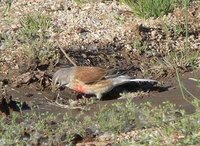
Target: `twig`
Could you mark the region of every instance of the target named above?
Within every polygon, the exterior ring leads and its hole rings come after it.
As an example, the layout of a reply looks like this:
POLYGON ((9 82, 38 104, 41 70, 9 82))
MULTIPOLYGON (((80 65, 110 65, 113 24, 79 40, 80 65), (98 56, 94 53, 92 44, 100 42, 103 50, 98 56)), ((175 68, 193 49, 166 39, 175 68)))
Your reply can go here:
POLYGON ((74 61, 71 60, 71 59, 61 47, 59 47, 60 49, 68 60, 75 66, 77 66, 74 61))
POLYGON ((69 57, 59 44, 57 41, 57 43, 59 48, 68 60, 75 66, 77 66, 75 62, 69 57))
POLYGON ((199 79, 191 78, 189 78, 190 80, 198 82, 200 81, 199 79))

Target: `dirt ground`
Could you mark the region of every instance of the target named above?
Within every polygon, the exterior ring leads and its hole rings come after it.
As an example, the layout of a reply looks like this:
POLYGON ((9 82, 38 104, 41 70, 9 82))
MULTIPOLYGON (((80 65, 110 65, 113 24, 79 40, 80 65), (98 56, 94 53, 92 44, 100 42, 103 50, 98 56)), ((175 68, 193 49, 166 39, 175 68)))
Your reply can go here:
MULTIPOLYGON (((193 113, 195 110, 193 106, 184 99, 178 83, 175 69, 177 69, 179 74, 182 85, 196 97, 199 98, 200 93, 198 83, 188 79, 193 78, 199 79, 200 72, 199 68, 200 64, 199 58, 200 36, 200 4, 198 1, 191 4, 188 9, 188 50, 183 50, 186 48, 185 29, 185 17, 183 16, 184 8, 176 8, 174 12, 159 18, 145 20, 135 17, 127 6, 121 5, 116 1, 106 3, 101 2, 87 3, 80 6, 73 1, 69 1, 58 0, 58 2, 50 1, 44 1, 42 2, 35 0, 29 2, 29 8, 26 4, 26 1, 20 0, 13 3, 11 10, 0 15, 0 93, 1 97, 0 108, 1 112, 7 115, 14 111, 26 113, 36 112, 39 113, 52 113, 61 117, 66 113, 73 115, 77 115, 83 111, 85 115, 92 115, 100 110, 106 105, 110 105, 117 102, 124 102, 131 98, 133 102, 139 105, 140 103, 151 102, 154 106, 159 105, 166 101, 176 104, 177 108, 185 109, 187 113, 193 113), (149 78, 157 80, 159 84, 139 83, 129 83, 115 88, 111 91, 103 96, 101 101, 96 100, 93 95, 84 95, 66 88, 60 88, 55 94, 51 89, 51 80, 53 75, 59 68, 73 66, 65 57, 61 49, 62 48, 78 66, 96 66, 108 69, 115 69, 119 72, 122 72, 134 78, 149 78), (48 33, 42 37, 41 44, 38 41, 41 32, 37 29, 34 37, 27 38, 26 34, 22 32, 27 29, 22 24, 25 19, 26 14, 37 13, 41 11, 50 16, 51 24, 52 25, 43 30, 48 33), (54 103, 59 93, 59 98, 58 100, 59 104, 54 103), (12 22, 12 26, 7 25, 10 20, 12 22), (17 105, 21 104, 21 110, 17 105), (28 41, 23 41, 26 37, 28 41), (9 107, 5 105, 9 102, 9 107)), ((186 98, 192 99, 191 95, 184 92, 186 98)), ((0 11, 5 9, 5 6, 1 5, 0 11)))
MULTIPOLYGON (((102 100, 94 104, 86 105, 82 105, 91 108, 86 114, 91 114, 97 111, 105 105, 109 105, 116 102, 122 102, 126 100, 125 98, 123 99, 120 98, 120 93, 134 93, 143 92, 146 94, 131 94, 134 102, 138 104, 144 102, 148 102, 146 101, 152 102, 153 105, 158 105, 165 101, 169 101, 176 104, 178 108, 183 108, 189 113, 195 112, 192 105, 183 99, 178 82, 176 76, 168 80, 164 79, 162 84, 155 85, 151 85, 132 83, 126 84, 115 88, 111 91, 103 96, 102 100)), ((14 101, 23 103, 24 101, 27 105, 26 108, 22 111, 27 112, 36 111, 40 113, 41 112, 59 113, 63 114, 69 111, 74 114, 79 113, 81 108, 74 109, 71 107, 65 108, 51 103, 51 99, 53 102, 58 93, 53 93, 49 88, 42 90, 37 89, 34 84, 27 85, 23 85, 20 87, 12 87, 9 83, 6 88, 6 92, 8 96, 12 96, 12 100, 14 101)), ((192 77, 197 78, 200 72, 198 71, 189 72, 181 75, 181 82, 194 96, 198 97, 199 93, 199 90, 197 86, 197 83, 193 81, 188 79, 188 78, 192 77)), ((93 95, 89 96, 78 93, 69 89, 63 88, 59 93, 61 98, 64 100, 59 100, 64 104, 68 104, 70 99, 74 101, 82 100, 82 96, 86 96, 86 98, 93 98, 93 95)), ((191 97, 186 93, 185 93, 186 97, 191 97)))

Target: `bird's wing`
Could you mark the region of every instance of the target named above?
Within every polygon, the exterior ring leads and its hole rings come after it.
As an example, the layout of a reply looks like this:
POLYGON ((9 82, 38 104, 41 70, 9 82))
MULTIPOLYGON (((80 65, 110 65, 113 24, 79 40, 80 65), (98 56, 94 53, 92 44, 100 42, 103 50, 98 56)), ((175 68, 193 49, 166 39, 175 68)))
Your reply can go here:
POLYGON ((125 73, 127 72, 122 72, 115 69, 110 69, 109 71, 108 69, 106 76, 105 77, 106 79, 115 78, 119 76, 127 74, 125 73))
POLYGON ((87 84, 96 82, 104 78, 107 73, 106 69, 103 69, 99 67, 79 67, 77 68, 76 69, 75 79, 76 77, 77 81, 80 81, 87 84))

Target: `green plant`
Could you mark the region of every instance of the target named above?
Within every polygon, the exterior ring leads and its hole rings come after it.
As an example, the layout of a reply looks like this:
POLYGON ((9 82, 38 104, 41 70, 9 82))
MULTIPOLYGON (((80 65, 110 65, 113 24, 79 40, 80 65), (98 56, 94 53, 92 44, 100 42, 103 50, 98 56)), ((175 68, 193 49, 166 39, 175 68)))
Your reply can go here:
MULTIPOLYGON (((199 122, 200 104, 200 99, 194 96, 183 84, 180 79, 179 72, 178 74, 178 70, 176 67, 176 73, 177 79, 180 89, 183 99, 195 107, 196 111, 192 116, 187 116, 183 118, 178 122, 174 123, 176 124, 176 130, 178 130, 184 135, 184 139, 180 142, 185 145, 190 145, 199 144, 200 140, 199 135, 200 126, 199 122), (187 99, 187 95, 191 96, 194 99, 190 100, 188 97, 187 99), (186 93, 188 94, 185 94, 186 93)), ((189 46, 188 31, 188 0, 185 0, 184 2, 184 6, 185 26, 185 36, 186 38, 184 51, 185 49, 189 50, 189 46)), ((198 56, 199 56, 199 51, 197 52, 198 56)), ((189 56, 189 52, 187 55, 189 56)), ((197 79, 196 81, 198 81, 197 79)))
MULTIPOLYGON (((129 140, 124 140, 126 141, 122 141, 120 144, 120 146, 131 146, 138 145, 134 142, 130 142, 129 140)), ((116 145, 117 145, 117 144, 116 143, 116 145)))
POLYGON ((147 42, 143 41, 145 42, 141 42, 141 41, 136 39, 134 43, 133 44, 133 48, 134 48, 139 52, 137 53, 142 54, 147 53, 145 52, 149 49, 148 48, 147 42))
MULTIPOLYGON (((3 10, 3 14, 4 16, 7 15, 7 14, 10 10, 13 2, 13 0, 7 0, 6 3, 6 7, 4 11, 3 10)), ((0 2, 1 2, 1 1, 0 0, 0 2)))
POLYGON ((119 23, 121 23, 125 22, 125 17, 121 15, 117 14, 115 14, 114 17, 119 23))
POLYGON ((140 144, 147 145, 160 145, 167 144, 165 145, 180 144, 196 144, 200 142, 199 133, 200 127, 199 123, 200 103, 198 100, 194 100, 193 103, 196 108, 196 113, 190 115, 186 115, 184 111, 176 109, 175 105, 168 102, 163 103, 163 105, 154 106, 150 103, 146 103, 136 106, 130 99, 123 103, 116 103, 107 107, 105 107, 97 113, 92 117, 83 115, 83 112, 76 116, 72 114, 67 114, 58 120, 58 117, 50 113, 34 113, 34 112, 23 115, 14 113, 9 118, 1 116, 0 121, 0 142, 6 145, 27 145, 34 141, 38 141, 38 138, 45 137, 46 137, 47 141, 54 139, 54 142, 59 143, 72 144, 74 139, 75 134, 80 134, 83 138, 85 134, 85 129, 92 126, 98 126, 99 130, 104 132, 108 132, 118 134, 129 124, 133 125, 137 124, 136 118, 138 118, 138 112, 140 113, 140 120, 147 123, 142 126, 143 130, 137 130, 141 128, 135 128, 137 135, 134 139, 130 138, 125 141, 121 141, 121 145, 126 145, 132 144, 136 145, 140 144), (28 133, 29 137, 28 139, 24 139, 24 133, 28 133), (60 138, 63 134, 65 138, 62 143, 60 138), (182 113, 178 116, 176 116, 177 113, 182 113), (176 136, 178 133, 178 137, 176 136), (41 135, 40 137, 37 135, 41 135))
POLYGON ((174 35, 178 37, 179 36, 183 33, 184 33, 184 31, 183 27, 179 25, 176 25, 173 27, 174 35))
POLYGON ((75 134, 80 134, 78 135, 84 136, 85 132, 85 129, 90 126, 92 126, 94 122, 93 121, 91 118, 92 117, 86 116, 82 119, 84 120, 80 120, 82 115, 84 114, 82 112, 76 116, 73 116, 66 113, 63 117, 62 123, 61 121, 60 123, 60 127, 61 127, 59 131, 60 132, 65 132, 67 133, 67 137, 66 142, 70 144, 72 144, 72 142, 74 138, 75 134))
POLYGON ((80 5, 86 2, 84 1, 86 0, 73 0, 79 5, 80 5))
POLYGON ((153 107, 151 103, 147 102, 148 103, 142 103, 139 107, 138 112, 136 118, 136 125, 140 128, 144 128, 153 127, 151 126, 155 127, 164 126, 165 124, 175 120, 176 118, 176 112, 179 112, 179 110, 177 110, 174 104, 167 102, 163 102, 163 104, 155 107, 153 107))
POLYGON ((181 82, 178 72, 177 68, 176 70, 176 73, 177 79, 179 86, 183 99, 195 107, 195 108, 200 109, 199 102, 200 104, 200 99, 199 99, 196 97, 189 91, 188 90, 181 82), (187 98, 186 99, 185 92, 190 95, 193 99, 193 102, 187 98))
POLYGON ((182 51, 178 52, 173 51, 169 53, 170 54, 166 57, 164 57, 164 59, 165 63, 174 67, 174 69, 179 68, 185 70, 190 69, 194 69, 198 67, 198 62, 200 54, 200 51, 194 52, 190 51, 189 47, 188 49, 183 49, 182 51))
POLYGON ((12 36, 12 38, 7 40, 17 40, 17 43, 18 45, 28 58, 29 59, 39 58, 39 60, 43 61, 49 59, 47 60, 53 61, 58 59, 58 56, 53 49, 55 45, 51 42, 49 42, 50 35, 49 30, 49 29, 51 26, 51 18, 48 16, 43 14, 35 13, 31 13, 33 14, 28 14, 20 18, 20 20, 21 28, 18 29, 16 34, 12 36))
POLYGON ((124 104, 125 103, 116 103, 114 104, 110 107, 105 107, 99 112, 95 114, 95 118, 97 122, 97 126, 98 124, 101 130, 102 128, 102 130, 116 133, 121 132, 126 126, 134 124, 135 114, 135 109, 136 107, 134 103, 129 100, 128 102, 124 104))
POLYGON ((46 39, 48 38, 48 33, 47 31, 51 25, 51 21, 50 17, 47 16, 42 14, 34 13, 32 14, 28 14, 24 16, 20 19, 20 23, 22 27, 18 30, 18 37, 19 41, 23 42, 30 43, 37 40, 37 41, 42 43, 46 39))
POLYGON ((129 6, 135 14, 144 18, 155 17, 159 17, 170 12, 172 12, 175 7, 180 1, 178 0, 121 0, 119 1, 129 6))
POLYGON ((21 136, 23 133, 23 127, 17 123, 18 117, 19 119, 19 114, 16 114, 16 113, 12 115, 12 119, 9 121, 5 118, 2 117, 0 121, 1 121, 0 128, 1 126, 0 130, 1 129, 0 135, 1 143, 8 145, 12 145, 18 143, 18 144, 22 144, 25 143, 19 140, 21 136))
POLYGON ((191 69, 196 69, 194 68, 198 67, 198 62, 200 55, 200 51, 191 51, 190 45, 188 42, 188 35, 187 31, 189 31, 186 29, 188 24, 186 22, 185 25, 175 24, 171 29, 171 25, 166 21, 168 20, 164 20, 163 23, 163 29, 165 33, 168 44, 169 49, 171 50, 167 55, 163 57, 163 63, 170 68, 175 70, 176 68, 180 68, 184 70, 191 69), (170 41, 172 36, 177 37, 184 34, 185 32, 186 38, 187 39, 185 39, 183 48, 180 48, 180 50, 174 50, 174 49, 170 41))

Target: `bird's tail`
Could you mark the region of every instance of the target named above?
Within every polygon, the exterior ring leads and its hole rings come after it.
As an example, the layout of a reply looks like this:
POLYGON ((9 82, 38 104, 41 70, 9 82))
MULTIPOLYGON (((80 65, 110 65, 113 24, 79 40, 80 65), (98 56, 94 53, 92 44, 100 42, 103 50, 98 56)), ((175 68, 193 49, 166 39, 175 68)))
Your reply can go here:
POLYGON ((129 76, 124 75, 120 75, 122 76, 119 76, 115 78, 113 78, 113 84, 115 85, 119 85, 124 84, 130 82, 146 82, 157 83, 157 81, 152 79, 134 79, 129 76))

